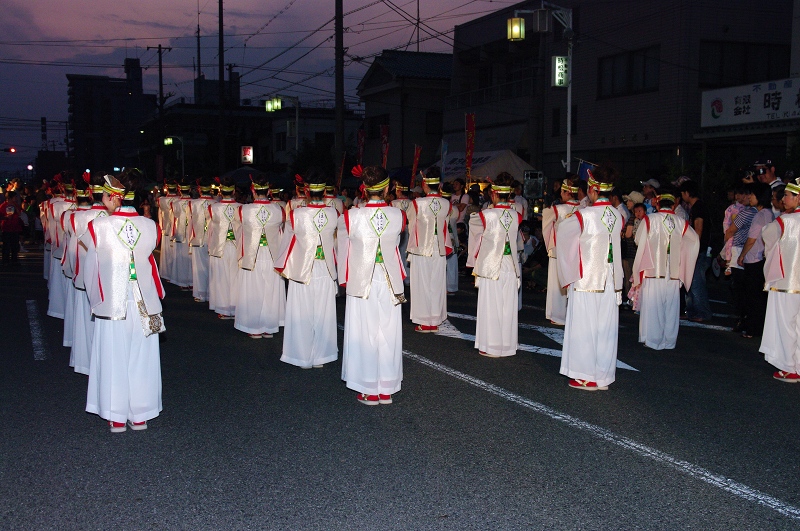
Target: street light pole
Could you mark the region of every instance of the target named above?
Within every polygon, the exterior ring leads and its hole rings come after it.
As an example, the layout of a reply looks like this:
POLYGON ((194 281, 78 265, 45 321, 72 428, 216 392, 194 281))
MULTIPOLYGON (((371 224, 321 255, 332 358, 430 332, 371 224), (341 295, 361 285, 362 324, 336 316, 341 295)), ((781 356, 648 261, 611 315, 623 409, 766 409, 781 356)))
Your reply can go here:
MULTIPOLYGON (((548 11, 564 28, 564 37, 568 42, 567 75, 567 118, 566 161, 565 170, 571 172, 572 103, 572 85, 574 33, 573 26, 573 12, 571 8, 565 8, 543 0, 541 4, 542 8, 538 10, 514 10, 514 18, 508 20, 508 40, 512 41, 525 40, 524 19, 519 18, 519 14, 533 14, 538 16, 543 11, 548 11)), ((549 23, 543 31, 538 25, 541 19, 536 19, 538 32, 549 31, 549 23)))

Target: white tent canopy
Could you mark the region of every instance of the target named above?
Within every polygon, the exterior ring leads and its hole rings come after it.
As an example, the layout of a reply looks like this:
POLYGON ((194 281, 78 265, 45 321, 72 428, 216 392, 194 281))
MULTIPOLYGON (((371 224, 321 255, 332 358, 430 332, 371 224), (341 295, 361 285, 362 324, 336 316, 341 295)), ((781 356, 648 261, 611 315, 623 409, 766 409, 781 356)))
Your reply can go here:
MULTIPOLYGON (((500 172, 509 172, 516 180, 523 181, 525 170, 535 170, 532 166, 509 150, 501 150, 497 151, 473 152, 472 180, 479 180, 494 179, 500 172)), ((461 152, 447 153, 443 175, 443 181, 451 181, 459 177, 464 178, 466 174, 466 162, 465 153, 461 152)), ((442 167, 441 159, 434 166, 442 167)))

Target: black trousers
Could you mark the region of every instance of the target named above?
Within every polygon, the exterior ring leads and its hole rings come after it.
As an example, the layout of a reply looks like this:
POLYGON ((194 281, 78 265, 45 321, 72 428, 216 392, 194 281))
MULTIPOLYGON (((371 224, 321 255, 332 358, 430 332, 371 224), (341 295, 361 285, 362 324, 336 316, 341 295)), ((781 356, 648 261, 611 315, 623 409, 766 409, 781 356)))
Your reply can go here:
POLYGON ((744 330, 747 334, 757 336, 762 334, 764 324, 768 294, 764 290, 765 277, 764 276, 764 260, 759 262, 750 264, 744 264, 744 289, 746 297, 747 313, 744 325, 744 330))
POLYGON ((3 263, 7 263, 11 261, 17 262, 18 258, 19 245, 20 237, 20 233, 16 232, 2 232, 2 238, 3 244, 2 259, 3 263))

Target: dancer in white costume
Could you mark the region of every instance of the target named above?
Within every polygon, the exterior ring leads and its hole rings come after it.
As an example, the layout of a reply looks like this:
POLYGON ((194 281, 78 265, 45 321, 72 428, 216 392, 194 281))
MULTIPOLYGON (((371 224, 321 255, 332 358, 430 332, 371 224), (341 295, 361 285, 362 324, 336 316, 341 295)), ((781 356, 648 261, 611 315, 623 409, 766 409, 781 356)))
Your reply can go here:
POLYGON ((170 275, 172 271, 173 265, 174 249, 171 240, 171 235, 173 224, 171 205, 171 201, 177 197, 177 184, 173 183, 165 183, 166 195, 163 195, 158 198, 158 221, 161 232, 161 238, 159 267, 161 276, 164 280, 171 281, 170 275))
POLYGON ((188 209, 190 230, 188 243, 191 249, 192 269, 192 279, 193 295, 195 302, 207 302, 209 297, 209 257, 207 241, 207 233, 209 221, 209 207, 212 203, 211 188, 207 183, 198 184, 198 198, 190 200, 188 209))
POLYGON ((610 166, 602 165, 595 170, 588 183, 588 194, 591 206, 578 210, 560 224, 557 230, 558 252, 557 264, 561 285, 570 286, 560 373, 570 377, 569 387, 588 391, 605 390, 614 381, 617 356, 619 309, 623 278, 620 249, 621 216, 604 195, 613 189, 617 174, 610 166))
POLYGON ((304 178, 308 183, 308 206, 292 210, 285 226, 281 252, 276 264, 276 270, 289 281, 283 347, 281 361, 306 369, 313 367, 318 368, 338 358, 336 304, 337 284, 336 257, 334 245, 338 213, 333 205, 325 206, 322 189, 325 185, 325 174, 320 170, 310 170, 304 178))
MULTIPOLYGON (((334 207, 336 210, 338 215, 342 214, 344 210, 344 205, 342 200, 336 196, 336 188, 333 186, 326 185, 323 198, 324 204, 327 206, 334 207)), ((311 198, 310 195, 310 188, 306 190, 306 194, 309 202, 311 198)))
MULTIPOLYGON (((66 211, 62 214, 64 231, 65 247, 61 262, 62 273, 67 278, 66 298, 62 346, 71 348, 73 343, 76 315, 75 308, 78 291, 74 286, 74 282, 78 242, 74 214, 90 210, 92 202, 88 183, 82 180, 74 184, 75 209, 66 211)), ((84 179, 91 179, 88 172, 84 174, 84 179)), ((75 366, 71 359, 70 366, 75 366)))
POLYGON ((443 199, 439 191, 441 173, 437 166, 430 167, 423 179, 422 187, 427 197, 415 199, 408 211, 408 225, 409 241, 407 249, 411 272, 410 278, 411 298, 410 315, 412 322, 416 324, 415 331, 426 333, 438 331, 438 327, 447 317, 446 278, 446 257, 453 251, 450 241, 447 226, 452 209, 450 202, 443 199))
POLYGON ((400 304, 405 301, 403 280, 405 273, 398 247, 401 232, 405 229, 405 217, 402 211, 387 204, 384 200, 389 181, 386 170, 379 166, 370 166, 362 170, 357 166, 353 172, 356 177, 361 177, 369 200, 360 208, 347 210, 338 220, 338 235, 339 283, 346 286, 347 300, 345 314, 342 377, 348 388, 358 392, 357 400, 366 405, 391 404, 393 394, 400 390, 402 379, 402 320, 400 304))
POLYGON ((240 206, 238 213, 240 224, 237 240, 239 251, 238 291, 236 295, 236 307, 234 328, 246 333, 253 339, 270 338, 284 325, 286 296, 285 282, 274 269, 274 262, 279 253, 284 223, 284 211, 268 199, 269 183, 256 181, 250 184, 254 199, 252 203, 240 206))
POLYGON ((88 229, 88 224, 96 218, 107 216, 109 212, 102 201, 104 177, 98 175, 90 177, 91 183, 89 187, 93 203, 89 209, 77 211, 72 215, 72 228, 74 235, 73 244, 68 251, 73 258, 74 264, 74 273, 73 283, 76 293, 73 309, 74 317, 73 338, 69 364, 78 373, 88 375, 90 370, 91 343, 94 331, 94 320, 92 316, 84 278, 86 255, 87 248, 80 241, 88 229))
MULTIPOLYGON (((43 247, 43 278, 49 281, 49 273, 51 262, 51 244, 48 227, 49 225, 49 205, 56 197, 50 197, 39 205, 40 209, 40 219, 42 226, 44 240, 43 247)), ((52 194, 52 190, 48 188, 48 194, 52 194)))
POLYGON ((552 324, 561 325, 565 324, 568 300, 567 291, 560 283, 558 277, 556 232, 560 223, 580 207, 578 202, 575 198, 579 189, 575 183, 576 177, 563 179, 561 189, 561 204, 554 205, 544 210, 542 217, 542 232, 549 259, 548 270, 548 280, 546 293, 545 316, 552 324))
MULTIPOLYGON (((398 208, 404 212, 407 216, 408 210, 411 206, 411 201, 407 196, 409 188, 407 186, 403 186, 399 181, 396 181, 394 186, 396 199, 392 201, 391 206, 398 208)), ((409 236, 407 229, 401 233, 401 239, 399 247, 403 264, 407 264, 407 249, 409 236)), ((410 280, 407 276, 404 281, 405 286, 409 286, 410 280)))
POLYGON ((779 370, 772 375, 775 379, 789 383, 797 383, 800 379, 800 212, 800 179, 787 184, 784 192, 783 203, 785 212, 762 230, 766 260, 764 267, 768 301, 760 352, 765 354, 765 360, 779 370))
POLYGON ((633 266, 633 286, 642 285, 640 300, 639 342, 656 350, 675 349, 680 320, 680 289, 682 285, 689 290, 699 249, 699 239, 689 223, 674 212, 675 196, 664 192, 656 198, 660 210, 646 216, 636 235, 637 252, 633 266))
POLYGON ((178 196, 170 201, 171 216, 173 220, 171 235, 173 258, 173 268, 171 278, 171 282, 186 291, 192 287, 192 261, 188 241, 192 230, 189 225, 188 208, 190 198, 190 185, 181 183, 178 187, 178 196))
POLYGON ((209 263, 209 306, 211 310, 215 311, 219 319, 234 319, 236 307, 236 298, 238 294, 238 265, 239 251, 236 240, 236 236, 240 231, 239 203, 232 198, 236 186, 229 180, 219 186, 222 200, 209 206, 209 216, 208 245, 210 258, 209 263))
POLYGON ((51 241, 51 264, 48 283, 49 291, 49 302, 47 315, 64 320, 69 285, 69 281, 62 271, 61 263, 66 247, 66 239, 64 231, 63 218, 62 213, 75 208, 75 203, 72 198, 73 188, 71 184, 61 184, 64 197, 50 203, 50 221, 48 225, 51 241))
POLYGON ((306 190, 301 175, 295 175, 295 196, 291 198, 285 208, 287 217, 291 210, 301 207, 306 206, 307 202, 306 190))
MULTIPOLYGON (((453 250, 446 256, 446 291, 448 296, 454 296, 458 291, 458 255, 456 251, 458 249, 458 245, 456 225, 459 213, 456 209, 452 209, 447 221, 447 245, 453 250)), ((453 188, 450 183, 444 183, 441 188, 441 192, 442 198, 452 203, 453 188)))
POLYGON ((127 424, 134 430, 145 430, 148 422, 162 411, 160 357, 158 332, 163 329, 161 299, 165 295, 152 252, 158 244, 158 228, 152 220, 139 216, 133 206, 137 178, 135 169, 121 174, 119 180, 107 175, 103 202, 113 214, 92 220, 81 242, 87 247, 85 276, 87 292, 95 321, 92 345, 86 410, 108 421, 111 432, 124 432, 127 424))
POLYGON ((513 178, 505 172, 498 175, 491 187, 493 208, 482 211, 470 218, 470 234, 468 248, 467 267, 472 267, 478 294, 475 345, 481 355, 494 358, 515 355, 518 347, 518 315, 517 296, 520 285, 520 269, 517 252, 521 245, 519 226, 523 218, 509 201, 512 188, 513 178))

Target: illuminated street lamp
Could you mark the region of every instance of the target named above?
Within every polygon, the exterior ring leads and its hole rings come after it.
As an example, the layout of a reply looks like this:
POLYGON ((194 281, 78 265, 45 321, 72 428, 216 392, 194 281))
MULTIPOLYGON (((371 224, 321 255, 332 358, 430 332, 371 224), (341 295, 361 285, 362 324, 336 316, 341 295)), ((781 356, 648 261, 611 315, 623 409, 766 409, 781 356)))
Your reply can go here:
POLYGON ((181 162, 182 170, 181 179, 185 178, 185 159, 184 142, 183 137, 179 136, 172 136, 168 137, 165 137, 163 142, 165 146, 173 145, 174 140, 180 141, 181 146, 181 162))
POLYGON ((569 172, 571 168, 572 103, 572 89, 573 55, 574 34, 573 27, 572 9, 559 6, 546 1, 541 1, 542 8, 537 10, 515 10, 512 18, 508 19, 507 37, 510 42, 525 40, 525 20, 519 16, 523 14, 532 14, 536 33, 550 32, 550 14, 564 27, 563 37, 568 41, 568 52, 566 69, 567 107, 566 171, 569 172))
POLYGON ((265 107, 267 112, 274 112, 282 109, 282 99, 286 99, 295 105, 295 149, 296 153, 299 153, 299 117, 300 103, 299 98, 290 96, 282 96, 278 95, 266 101, 265 107))

